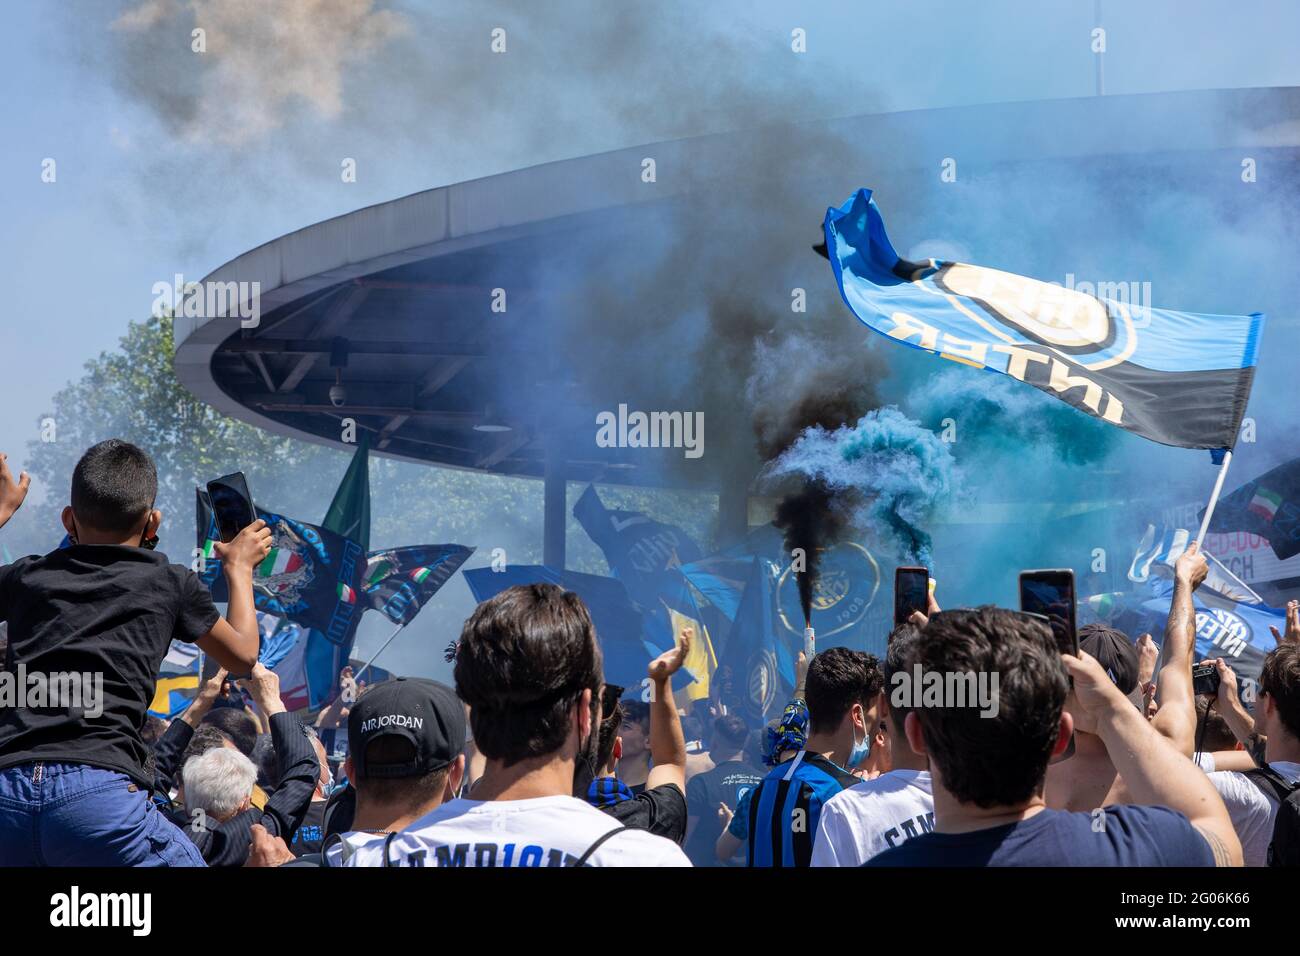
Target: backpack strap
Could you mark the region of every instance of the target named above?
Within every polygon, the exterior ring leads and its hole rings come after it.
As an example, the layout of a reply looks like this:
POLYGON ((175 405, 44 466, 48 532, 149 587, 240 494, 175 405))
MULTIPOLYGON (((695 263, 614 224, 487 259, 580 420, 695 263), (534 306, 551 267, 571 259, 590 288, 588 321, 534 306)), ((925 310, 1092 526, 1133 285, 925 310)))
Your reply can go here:
POLYGON ((595 841, 570 865, 574 867, 580 867, 585 866, 592 855, 609 839, 613 836, 621 832, 631 829, 627 826, 621 825, 601 835, 596 841, 595 841))
POLYGON ((1275 798, 1279 804, 1285 803, 1290 795, 1300 789, 1300 782, 1293 784, 1289 783, 1270 767, 1266 765, 1243 773, 1249 779, 1264 793, 1275 798))
POLYGON ((387 834, 384 841, 383 848, 383 858, 382 867, 392 867, 395 865, 390 861, 389 852, 389 848, 392 842, 398 833, 395 831, 387 834))

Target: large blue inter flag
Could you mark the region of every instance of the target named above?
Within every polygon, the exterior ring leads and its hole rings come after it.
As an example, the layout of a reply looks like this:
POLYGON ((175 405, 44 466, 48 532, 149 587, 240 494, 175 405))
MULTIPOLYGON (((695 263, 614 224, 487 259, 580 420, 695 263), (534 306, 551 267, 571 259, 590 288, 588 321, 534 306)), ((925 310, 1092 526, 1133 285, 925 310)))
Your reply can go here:
POLYGON ((902 259, 893 249, 870 189, 861 189, 841 207, 828 209, 824 223, 827 253, 845 303, 864 324, 889 338, 953 361, 1006 374, 1027 383, 1092 416, 1163 444, 1190 448, 1229 449, 1234 446, 1252 384, 1263 323, 1263 315, 1212 315, 1153 308, 1126 290, 1126 284, 1102 283, 1092 290, 1046 282, 982 266, 931 259, 915 262, 902 259))

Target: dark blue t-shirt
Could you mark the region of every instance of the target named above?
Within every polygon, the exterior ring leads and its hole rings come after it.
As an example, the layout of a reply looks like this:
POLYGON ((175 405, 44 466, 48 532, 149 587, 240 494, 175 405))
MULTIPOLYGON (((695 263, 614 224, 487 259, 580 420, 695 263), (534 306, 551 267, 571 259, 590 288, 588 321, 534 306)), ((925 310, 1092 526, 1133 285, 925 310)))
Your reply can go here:
POLYGON ((1104 819, 1089 813, 1045 809, 1026 820, 968 833, 928 832, 868 859, 864 866, 954 866, 977 867, 1004 866, 1214 866, 1211 847, 1182 814, 1165 807, 1125 806, 1106 807, 1104 819))

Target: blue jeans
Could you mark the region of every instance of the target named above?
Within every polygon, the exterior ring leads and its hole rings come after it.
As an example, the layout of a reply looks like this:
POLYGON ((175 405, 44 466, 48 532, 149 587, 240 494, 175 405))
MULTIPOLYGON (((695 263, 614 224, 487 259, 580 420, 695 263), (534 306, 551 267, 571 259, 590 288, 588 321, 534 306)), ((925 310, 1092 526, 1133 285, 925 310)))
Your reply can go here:
POLYGON ((155 806, 148 792, 119 772, 77 764, 29 763, 0 770, 0 866, 205 866, 195 844, 155 806))

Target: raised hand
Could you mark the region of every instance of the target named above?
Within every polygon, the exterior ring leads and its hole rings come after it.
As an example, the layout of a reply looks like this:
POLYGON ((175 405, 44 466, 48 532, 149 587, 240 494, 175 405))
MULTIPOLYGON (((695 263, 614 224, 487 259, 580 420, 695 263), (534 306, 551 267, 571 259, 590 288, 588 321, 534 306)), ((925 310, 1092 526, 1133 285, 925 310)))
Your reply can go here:
POLYGON ((4 524, 21 506, 28 492, 31 481, 30 475, 24 470, 16 481, 7 463, 7 455, 0 451, 0 525, 4 524))
POLYGON ((240 531, 230 543, 214 542, 214 551, 225 567, 235 572, 251 574, 253 568, 257 566, 270 552, 272 540, 272 532, 263 519, 259 519, 240 531))
POLYGON ((717 814, 719 822, 723 831, 727 830, 734 816, 734 812, 724 803, 720 802, 718 808, 717 814))
POLYGON ((680 640, 675 647, 663 653, 649 663, 648 676, 655 682, 665 682, 682 667, 691 647, 694 632, 688 627, 681 632, 680 640))
POLYGON ((262 824, 253 824, 250 830, 251 841, 248 859, 244 865, 248 867, 277 867, 287 862, 293 861, 295 857, 281 837, 272 837, 262 824))
POLYGON ((1175 574, 1176 580, 1189 584, 1193 590, 1200 586, 1208 574, 1209 567, 1208 562, 1195 542, 1191 542, 1177 560, 1175 564, 1175 574))
POLYGON ((1280 645, 1284 643, 1300 643, 1300 600, 1290 600, 1286 608, 1286 615, 1285 634, 1280 634, 1275 626, 1270 625, 1270 630, 1276 642, 1280 645))

